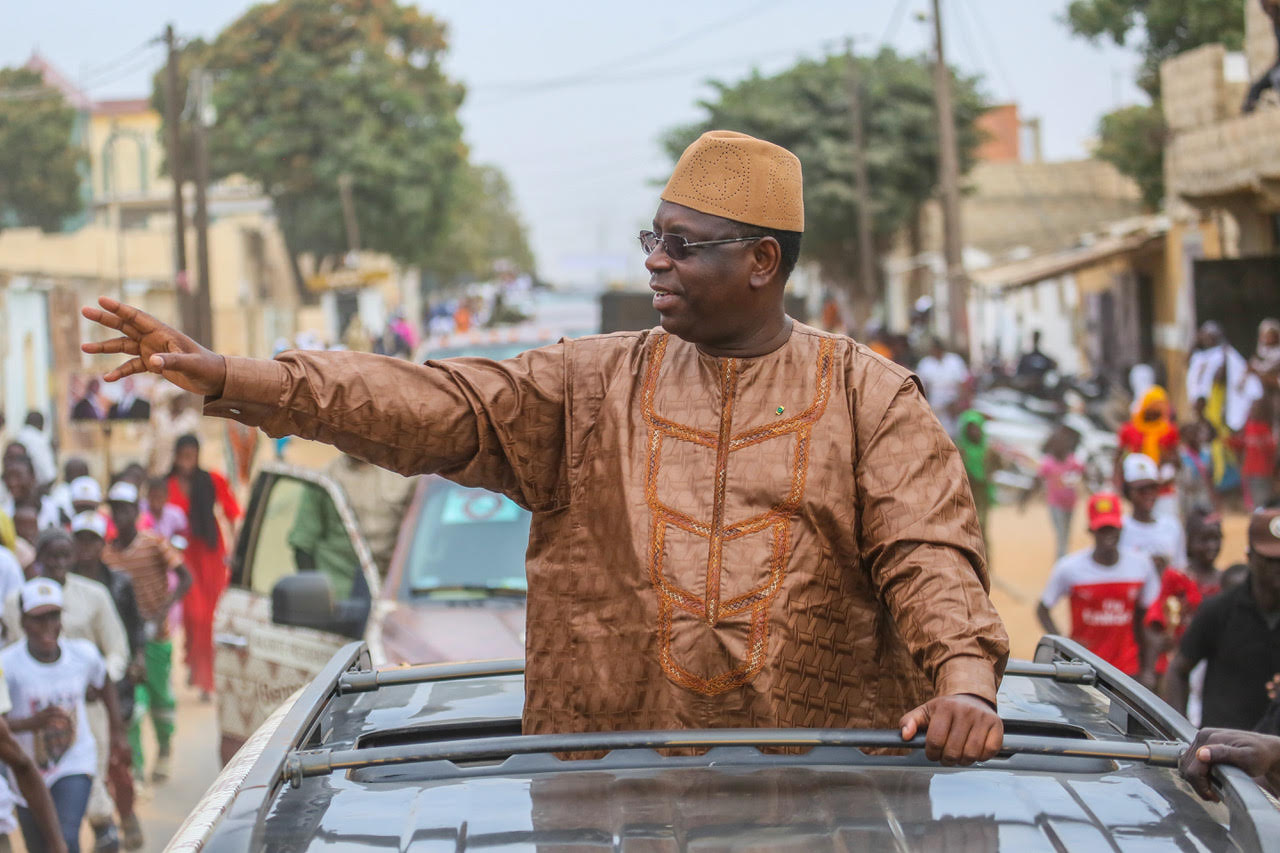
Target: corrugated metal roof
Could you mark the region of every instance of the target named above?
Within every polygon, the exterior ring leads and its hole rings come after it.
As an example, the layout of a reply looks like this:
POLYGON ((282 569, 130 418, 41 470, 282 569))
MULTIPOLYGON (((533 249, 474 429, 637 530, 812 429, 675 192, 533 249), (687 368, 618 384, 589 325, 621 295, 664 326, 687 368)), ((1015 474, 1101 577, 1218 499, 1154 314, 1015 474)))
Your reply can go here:
POLYGON ((975 285, 988 289, 1002 289, 1028 285, 1101 263, 1116 256, 1141 249, 1153 242, 1162 239, 1168 229, 1168 222, 1162 217, 1147 217, 1132 222, 1133 226, 1120 233, 1108 234, 1089 244, 1047 253, 1000 265, 971 271, 970 276, 975 285))

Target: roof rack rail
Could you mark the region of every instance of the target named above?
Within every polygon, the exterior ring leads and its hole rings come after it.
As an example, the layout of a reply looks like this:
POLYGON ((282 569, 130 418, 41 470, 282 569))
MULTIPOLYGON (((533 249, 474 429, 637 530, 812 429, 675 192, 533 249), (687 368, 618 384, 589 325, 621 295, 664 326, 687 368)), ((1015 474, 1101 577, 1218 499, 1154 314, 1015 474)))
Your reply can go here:
POLYGON ((1049 662, 1034 662, 1015 659, 1010 659, 1004 672, 1005 676, 1014 675, 1024 677, 1033 677, 1048 678, 1060 683, 1082 684, 1091 685, 1096 681, 1096 671, 1091 664, 1081 661, 1056 660, 1049 662))
MULTIPOLYGON (((1095 685, 1111 702, 1109 718, 1124 734, 1182 741, 1188 744, 1194 740, 1197 730, 1187 719, 1145 687, 1075 641, 1058 635, 1044 635, 1038 643, 1034 658, 1036 663, 1049 664, 1062 660, 1086 662, 1096 671, 1095 685)), ((1228 808, 1230 829, 1241 843, 1242 849, 1280 853, 1280 813, 1266 793, 1243 771, 1232 766, 1214 765, 1211 776, 1228 808)))
MULTIPOLYGON (((582 733, 494 737, 339 750, 324 749, 294 752, 286 760, 285 774, 295 788, 307 777, 328 775, 335 771, 432 761, 462 762, 506 759, 515 755, 611 751, 616 750, 710 748, 730 746, 759 748, 828 746, 862 748, 925 749, 924 734, 905 741, 897 729, 862 730, 850 729, 744 729, 727 729, 582 733)), ((1180 742, 1158 742, 1100 741, 1072 738, 1006 735, 1000 756, 1029 755, 1116 759, 1167 767, 1175 767, 1187 744, 1180 742)))
POLYGON ((524 660, 520 658, 461 662, 459 663, 410 665, 385 669, 359 670, 346 671, 339 676, 336 687, 338 695, 342 695, 375 691, 384 686, 416 684, 442 680, 456 680, 483 677, 523 674, 525 667, 524 660))

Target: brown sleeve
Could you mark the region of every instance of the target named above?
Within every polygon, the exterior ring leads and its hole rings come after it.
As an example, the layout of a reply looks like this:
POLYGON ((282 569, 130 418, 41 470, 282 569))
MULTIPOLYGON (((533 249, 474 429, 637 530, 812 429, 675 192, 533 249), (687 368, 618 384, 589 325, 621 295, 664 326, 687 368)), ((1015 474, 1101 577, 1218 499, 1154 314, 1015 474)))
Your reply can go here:
POLYGON ((260 428, 273 437, 294 435, 331 444, 350 454, 404 475, 437 473, 463 485, 482 487, 501 492, 528 509, 545 512, 568 503, 565 464, 564 344, 559 344, 526 352, 505 362, 467 358, 417 364, 400 359, 354 352, 290 351, 273 360, 227 357, 224 395, 205 400, 204 414, 226 417, 260 428))
POLYGON ((917 664, 933 682, 936 695, 971 693, 995 703, 998 683, 1008 657, 1008 638, 1001 620, 989 598, 983 543, 967 479, 959 454, 928 407, 915 379, 894 371, 895 391, 881 374, 868 384, 854 413, 858 460, 855 473, 859 496, 860 546, 863 562, 917 664))

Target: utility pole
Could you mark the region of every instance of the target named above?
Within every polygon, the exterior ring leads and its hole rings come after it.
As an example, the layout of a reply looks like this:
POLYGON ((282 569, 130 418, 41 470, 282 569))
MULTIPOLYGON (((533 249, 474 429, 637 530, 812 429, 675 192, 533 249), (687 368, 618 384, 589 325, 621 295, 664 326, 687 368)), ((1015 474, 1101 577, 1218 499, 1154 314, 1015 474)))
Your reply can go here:
POLYGON ((174 224, 174 279, 180 326, 187 335, 195 335, 196 331, 186 253, 186 221, 183 196, 184 174, 181 146, 179 61, 175 34, 172 24, 165 29, 165 40, 167 47, 165 119, 167 128, 168 165, 172 181, 172 201, 174 224))
POLYGON ((208 347, 213 347, 213 327, 208 230, 207 187, 209 180, 209 160, 207 140, 207 126, 213 121, 209 74, 201 68, 193 72, 194 114, 193 130, 195 169, 195 203, 194 222, 196 233, 197 270, 199 283, 195 304, 198 323, 197 341, 208 347))
POLYGON ((349 253, 357 253, 361 251, 359 227, 355 212, 352 188, 353 182, 350 174, 344 173, 338 176, 339 189, 349 253))
POLYGON ((845 43, 848 68, 848 82, 850 106, 851 134, 854 150, 854 173, 858 212, 858 235, 859 276, 864 297, 871 301, 876 291, 877 281, 875 252, 873 238, 871 199, 867 169, 860 80, 853 48, 853 38, 847 38, 845 43))
POLYGON ((967 278, 963 264, 963 243, 960 213, 959 168, 950 74, 945 58, 940 0, 932 0, 933 23, 936 48, 935 65, 935 93, 939 126, 940 166, 939 180, 944 229, 944 248, 948 294, 949 335, 952 345, 966 357, 970 356, 967 311, 967 278))

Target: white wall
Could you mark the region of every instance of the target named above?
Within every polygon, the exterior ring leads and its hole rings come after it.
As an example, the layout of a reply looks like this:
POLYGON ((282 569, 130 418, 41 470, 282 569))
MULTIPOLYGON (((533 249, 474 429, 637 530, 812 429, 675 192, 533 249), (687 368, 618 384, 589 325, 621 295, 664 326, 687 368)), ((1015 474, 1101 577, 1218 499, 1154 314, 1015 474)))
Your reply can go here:
POLYGON ((4 402, 7 430, 11 433, 21 426, 27 412, 32 409, 44 412, 47 423, 57 422, 50 407, 50 388, 49 383, 51 359, 47 297, 43 291, 35 289, 31 281, 24 277, 14 277, 4 294, 6 320, 3 356, 4 402))

